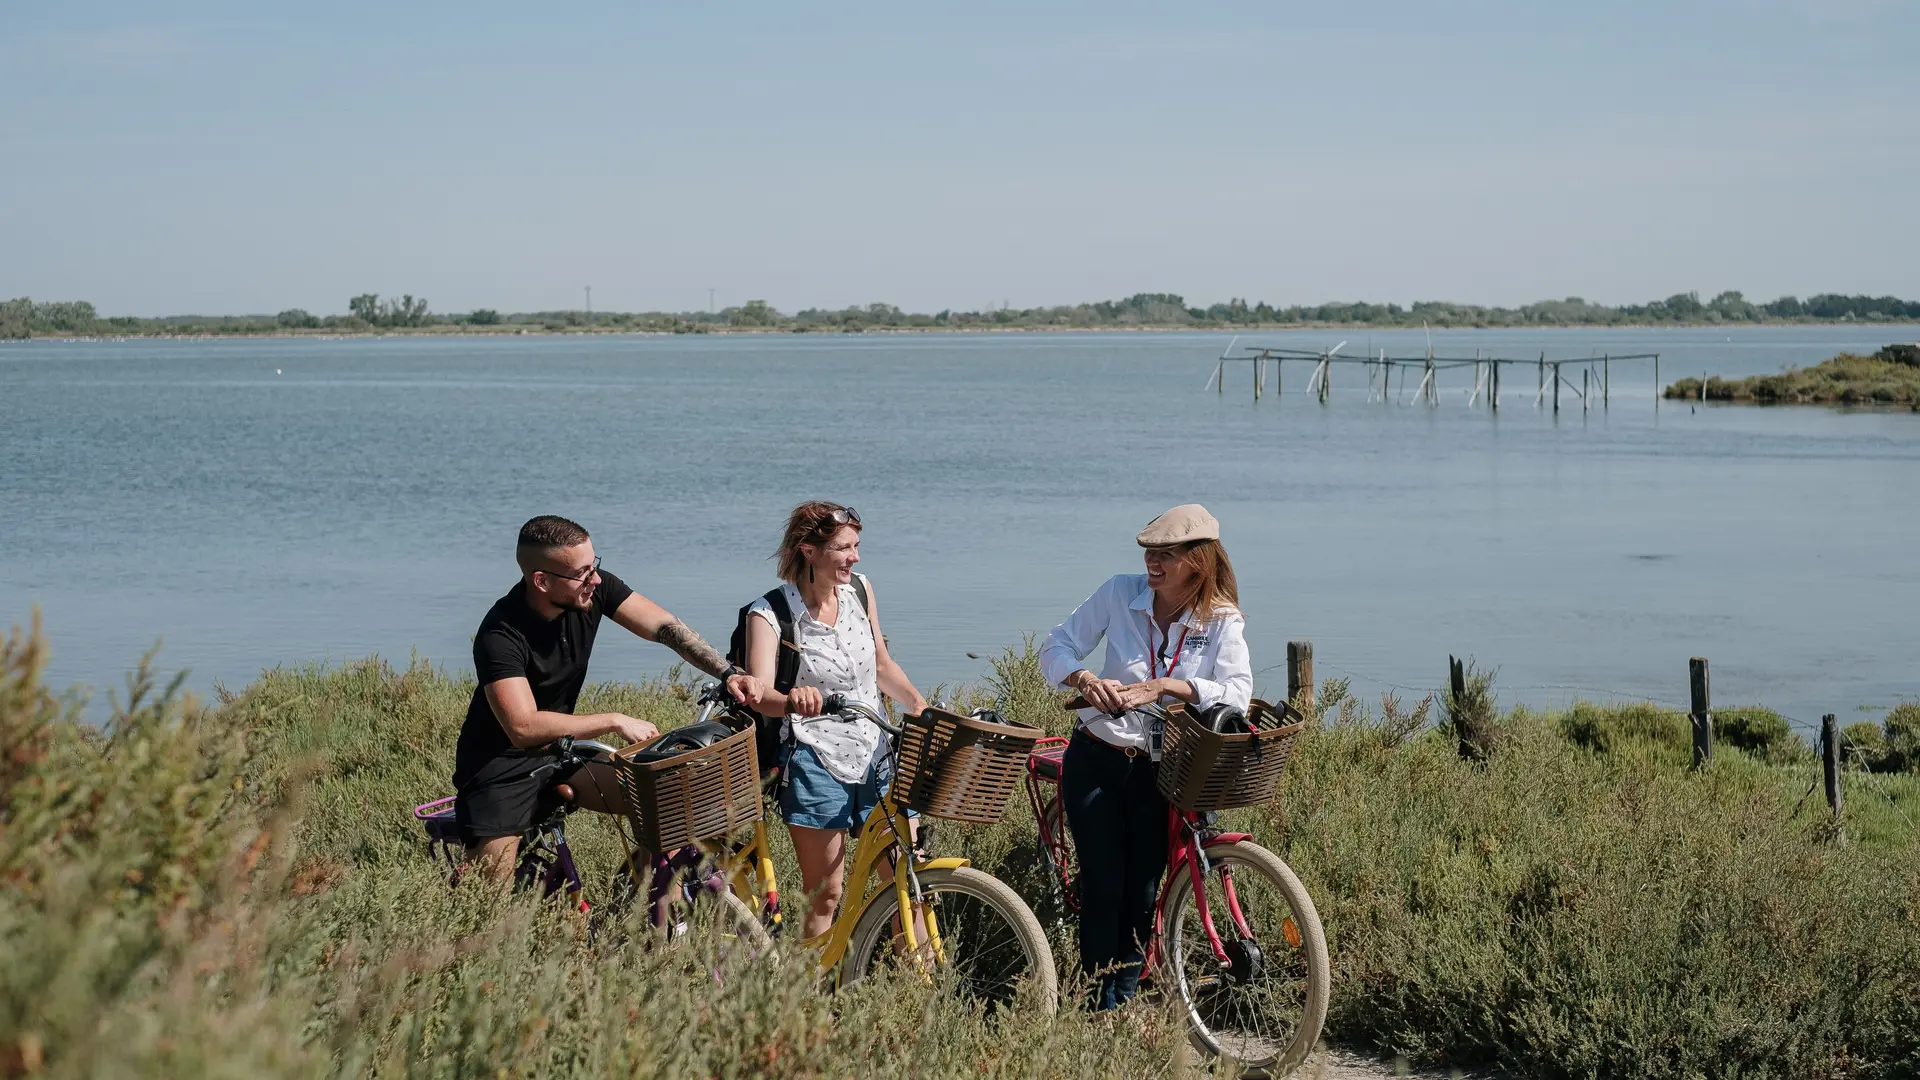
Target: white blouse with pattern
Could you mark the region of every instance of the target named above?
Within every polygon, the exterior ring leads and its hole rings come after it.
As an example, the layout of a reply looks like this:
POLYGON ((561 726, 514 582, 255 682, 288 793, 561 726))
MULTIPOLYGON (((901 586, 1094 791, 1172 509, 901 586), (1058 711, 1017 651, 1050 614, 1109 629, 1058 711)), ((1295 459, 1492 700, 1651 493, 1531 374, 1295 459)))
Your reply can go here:
MULTIPOLYGON (((838 613, 833 626, 814 618, 794 584, 782 585, 794 622, 795 643, 800 655, 794 686, 816 688, 824 695, 838 693, 879 713, 883 705, 877 682, 877 652, 870 618, 851 583, 838 587, 838 613)), ((831 719, 796 724, 790 715, 781 732, 810 747, 838 780, 854 784, 863 781, 882 743, 882 731, 870 721, 831 719)), ((749 612, 764 619, 778 637, 778 621, 764 597, 751 604, 749 612)))

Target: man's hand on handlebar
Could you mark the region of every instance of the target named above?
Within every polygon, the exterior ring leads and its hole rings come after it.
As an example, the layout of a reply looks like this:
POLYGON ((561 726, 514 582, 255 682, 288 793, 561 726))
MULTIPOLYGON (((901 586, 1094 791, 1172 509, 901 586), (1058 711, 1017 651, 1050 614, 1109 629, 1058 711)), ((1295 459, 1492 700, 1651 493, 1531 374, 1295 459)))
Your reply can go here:
POLYGON ((654 724, 650 722, 615 713, 616 719, 610 731, 619 735, 630 744, 640 744, 658 737, 660 733, 654 724))
POLYGON ((747 673, 737 673, 726 678, 725 685, 734 700, 750 708, 758 709, 768 688, 757 678, 747 673))

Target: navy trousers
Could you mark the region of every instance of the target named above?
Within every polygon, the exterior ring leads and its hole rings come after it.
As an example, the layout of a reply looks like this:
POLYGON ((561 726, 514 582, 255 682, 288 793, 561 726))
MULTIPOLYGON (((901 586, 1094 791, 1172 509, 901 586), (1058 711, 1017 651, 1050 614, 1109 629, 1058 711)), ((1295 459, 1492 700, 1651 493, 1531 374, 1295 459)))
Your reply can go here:
POLYGON ((1078 862, 1080 969, 1096 981, 1092 1006, 1097 1009, 1114 1009, 1134 996, 1143 968, 1160 878, 1167 864, 1167 803, 1156 790, 1156 766, 1144 752, 1134 757, 1082 731, 1076 731, 1065 753, 1061 794, 1078 862))

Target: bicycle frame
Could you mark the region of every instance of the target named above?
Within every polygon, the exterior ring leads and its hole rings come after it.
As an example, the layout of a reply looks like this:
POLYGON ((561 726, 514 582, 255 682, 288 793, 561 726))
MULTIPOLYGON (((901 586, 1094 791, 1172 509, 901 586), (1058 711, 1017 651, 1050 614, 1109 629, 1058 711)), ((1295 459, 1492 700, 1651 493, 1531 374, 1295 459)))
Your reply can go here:
MULTIPOLYGON (((1167 900, 1177 875, 1187 874, 1204 931, 1216 961, 1228 965, 1229 957, 1207 900, 1206 880, 1211 867, 1205 853, 1208 848, 1251 840, 1251 834, 1212 832, 1200 815, 1169 805, 1167 829, 1168 863, 1155 901, 1153 937, 1145 961, 1150 972, 1160 963, 1167 900)), ((1065 900, 1073 911, 1079 910, 1072 853, 1062 812, 1059 822, 1062 832, 1056 835, 1054 817, 1047 811, 1060 800, 1060 788, 1064 775, 1064 748, 1070 740, 1056 736, 1040 740, 1029 759, 1027 787, 1037 826, 1042 857, 1061 884, 1065 900), (1035 758, 1051 755, 1061 751, 1059 779, 1046 778, 1035 766, 1035 758), (1052 795, 1043 795, 1042 784, 1053 788, 1052 795)), ((1229 869, 1221 868, 1221 883, 1236 935, 1251 936, 1251 930, 1240 906, 1229 869)))
MULTIPOLYGON (((857 887, 860 901, 844 904, 827 933, 801 943, 818 951, 823 970, 836 970, 849 949, 853 932, 868 908, 885 893, 880 890, 867 897, 866 883, 880 870, 881 862, 901 850, 912 852, 911 844, 902 841, 911 835, 908 815, 887 795, 870 812, 854 842, 853 863, 846 878, 850 896, 857 887)), ((701 843, 701 848, 724 875, 731 890, 757 912, 772 909, 778 921, 778 890, 771 855, 765 817, 755 822, 753 838, 744 844, 701 843)), ((937 919, 932 910, 923 906, 917 875, 928 870, 970 867, 968 858, 918 859, 910 856, 904 859, 895 858, 891 884, 901 911, 921 913, 919 917, 902 920, 901 932, 908 952, 921 948, 914 923, 924 921, 929 945, 937 961, 944 959, 937 919)))
MULTIPOLYGON (((1206 878, 1211 867, 1205 855, 1206 848, 1251 840, 1251 833, 1209 833, 1199 814, 1170 806, 1168 820, 1168 865, 1156 898, 1153 937, 1146 960, 1149 970, 1159 962, 1164 931, 1164 910, 1177 874, 1187 873, 1195 899, 1195 906, 1215 960, 1224 965, 1230 961, 1206 898, 1206 878)), ((1221 883, 1235 933, 1243 938, 1252 936, 1252 931, 1239 904, 1230 869, 1223 866, 1220 871, 1221 883)))
MULTIPOLYGON (((582 883, 564 831, 564 810, 536 824, 522 834, 513 879, 515 889, 527 889, 537 882, 541 884, 543 900, 565 889, 570 904, 582 912, 588 911, 588 903, 581 897, 582 883)), ((427 829, 430 853, 444 862, 448 869, 451 884, 457 885, 465 868, 459 841, 452 822, 453 806, 457 796, 449 796, 416 806, 412 815, 427 829)))
MULTIPOLYGON (((910 819, 889 792, 870 810, 854 840, 853 864, 847 876, 847 895, 857 888, 860 900, 850 905, 845 902, 826 934, 802 942, 819 951, 822 969, 837 971, 863 914, 884 892, 867 897, 867 883, 879 868, 882 858, 893 862, 892 885, 901 912, 920 912, 920 917, 901 919, 901 932, 909 953, 921 946, 914 924, 924 920, 929 944, 937 961, 945 959, 935 914, 923 905, 918 876, 921 871, 970 867, 970 860, 962 858, 918 859, 912 847, 910 819), (904 860, 893 853, 906 851, 904 860)), ((763 814, 754 824, 752 838, 746 842, 704 841, 697 846, 726 879, 728 888, 759 914, 775 933, 783 923, 763 801, 763 814)), ((717 708, 732 709, 715 688, 698 720, 709 720, 717 708)), ((894 736, 897 754, 897 732, 882 721, 881 726, 894 736)))

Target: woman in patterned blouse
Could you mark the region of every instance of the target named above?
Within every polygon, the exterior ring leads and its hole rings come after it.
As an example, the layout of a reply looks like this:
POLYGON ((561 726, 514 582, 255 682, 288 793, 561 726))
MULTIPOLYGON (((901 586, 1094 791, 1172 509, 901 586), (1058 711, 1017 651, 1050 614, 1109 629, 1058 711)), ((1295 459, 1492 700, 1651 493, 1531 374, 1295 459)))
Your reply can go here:
MULTIPOLYGON (((768 689, 757 706, 762 715, 789 717, 782 729, 780 808, 791 835, 811 906, 802 925, 808 939, 828 931, 843 894, 846 833, 860 824, 887 788, 889 759, 883 734, 870 720, 835 718, 795 725, 792 718, 819 716, 826 695, 837 693, 882 713, 884 692, 911 713, 923 712, 928 704, 887 651, 871 583, 852 569, 860 560, 861 518, 852 507, 814 500, 794 507, 775 558, 794 625, 795 647, 800 655, 794 686, 784 694, 768 689)), ((772 688, 781 641, 777 619, 764 598, 750 606, 747 627, 748 671, 772 688)))

